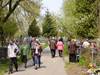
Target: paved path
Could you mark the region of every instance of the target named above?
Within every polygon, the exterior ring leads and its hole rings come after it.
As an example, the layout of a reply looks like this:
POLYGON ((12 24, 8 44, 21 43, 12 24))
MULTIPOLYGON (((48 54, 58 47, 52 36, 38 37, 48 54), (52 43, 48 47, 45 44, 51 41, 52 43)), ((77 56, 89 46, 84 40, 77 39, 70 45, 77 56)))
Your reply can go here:
MULTIPOLYGON (((63 59, 59 57, 51 58, 51 57, 50 53, 49 48, 46 48, 44 51, 42 56, 42 60, 43 64, 42 64, 40 69, 36 70, 35 70, 33 66, 30 66, 30 67, 26 69, 22 68, 21 67, 19 72, 16 72, 10 75, 67 75, 65 71, 63 59)), ((31 61, 27 64, 32 64, 32 61, 31 61)), ((7 75, 7 74, 6 73, 6 75, 7 75)))

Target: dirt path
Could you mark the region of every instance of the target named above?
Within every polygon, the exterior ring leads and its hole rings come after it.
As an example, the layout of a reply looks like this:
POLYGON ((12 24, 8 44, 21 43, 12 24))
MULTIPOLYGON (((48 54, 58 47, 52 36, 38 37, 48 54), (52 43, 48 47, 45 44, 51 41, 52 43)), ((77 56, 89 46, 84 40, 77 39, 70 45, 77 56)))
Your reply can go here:
MULTIPOLYGON (((20 68, 19 72, 16 72, 10 75, 67 75, 65 70, 64 65, 63 59, 59 57, 51 58, 51 57, 50 53, 49 48, 46 48, 43 53, 42 57, 42 61, 44 63, 42 64, 40 69, 36 70, 35 71, 34 66, 31 66, 26 69, 22 68, 24 67, 20 68)), ((30 61, 29 63, 28 61, 28 65, 32 65, 32 61, 30 61)), ((7 75, 6 73, 5 75, 7 75)))

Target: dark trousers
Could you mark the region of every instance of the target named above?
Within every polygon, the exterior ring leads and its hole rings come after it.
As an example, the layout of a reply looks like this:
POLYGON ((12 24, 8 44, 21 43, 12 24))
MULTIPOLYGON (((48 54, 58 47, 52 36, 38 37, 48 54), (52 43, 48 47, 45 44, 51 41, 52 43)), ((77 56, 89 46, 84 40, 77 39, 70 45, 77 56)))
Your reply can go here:
POLYGON ((69 62, 76 62, 76 54, 69 54, 69 62))
POLYGON ((39 57, 39 66, 40 68, 41 60, 41 56, 39 55, 38 59, 39 57))
POLYGON ((33 65, 35 65, 34 53, 35 49, 32 49, 32 53, 31 51, 33 61, 33 65))
POLYGON ((62 57, 62 52, 64 51, 60 50, 59 51, 59 57, 62 57))
POLYGON ((33 61, 33 65, 35 65, 35 59, 33 55, 32 57, 33 61))
POLYGON ((12 73, 13 71, 13 64, 15 67, 16 71, 18 71, 18 69, 17 58, 15 57, 11 58, 10 58, 9 71, 10 72, 12 73))
POLYGON ((56 52, 55 49, 51 49, 51 53, 52 57, 55 57, 56 52))
POLYGON ((25 69, 27 66, 27 55, 22 55, 22 61, 25 65, 25 69))

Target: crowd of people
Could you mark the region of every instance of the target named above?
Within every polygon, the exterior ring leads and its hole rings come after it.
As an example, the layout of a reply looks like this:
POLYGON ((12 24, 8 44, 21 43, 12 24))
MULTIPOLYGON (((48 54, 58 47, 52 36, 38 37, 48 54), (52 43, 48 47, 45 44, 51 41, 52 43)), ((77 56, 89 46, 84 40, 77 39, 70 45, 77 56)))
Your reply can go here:
MULTIPOLYGON (((18 71, 18 66, 17 55, 20 55, 20 58, 23 63, 24 63, 24 67, 27 68, 28 56, 31 51, 31 55, 33 60, 33 65, 34 65, 36 70, 40 67, 41 63, 41 54, 43 50, 41 45, 38 39, 37 39, 33 37, 32 39, 32 37, 29 39, 25 38, 21 40, 23 41, 17 41, 11 40, 9 41, 8 50, 8 57, 10 61, 9 68, 9 73, 13 73, 13 64, 15 67, 16 71, 18 71)), ((93 53, 95 52, 96 54, 97 47, 96 42, 89 42, 88 40, 82 41, 73 39, 71 40, 67 40, 68 49, 65 50, 68 50, 69 56, 69 62, 79 62, 79 60, 81 53, 82 48, 85 48, 90 47, 93 53)), ((56 55, 57 50, 58 51, 59 57, 63 57, 64 47, 66 44, 64 40, 63 39, 63 38, 56 39, 54 38, 49 38, 48 40, 48 44, 51 52, 51 56, 53 59, 56 55)))
MULTIPOLYGON (((17 55, 20 56, 21 61, 24 63, 24 67, 27 68, 28 57, 31 51, 31 55, 33 60, 33 66, 34 64, 36 71, 39 67, 40 69, 41 61, 41 54, 43 50, 41 45, 39 41, 39 40, 34 37, 29 38, 31 39, 24 38, 20 40, 10 40, 8 46, 8 57, 10 61, 9 68, 9 73, 13 73, 13 66, 15 66, 15 70, 18 71, 18 64, 17 55)), ((63 39, 61 38, 57 40, 58 39, 51 38, 53 39, 50 39, 48 40, 49 44, 47 45, 49 45, 52 57, 53 58, 54 58, 56 54, 56 50, 58 50, 59 56, 60 57, 64 56, 63 55, 64 45, 63 39)))
POLYGON ((49 41, 49 45, 51 52, 52 58, 54 58, 56 54, 56 50, 58 50, 59 56, 60 57, 62 57, 64 48, 64 43, 62 38, 57 39, 53 38, 50 38, 49 41))
POLYGON ((92 62, 94 59, 93 58, 94 56, 97 52, 99 50, 97 46, 97 43, 94 41, 86 39, 87 40, 79 40, 71 39, 73 40, 68 40, 68 48, 69 58, 69 62, 79 62, 79 61, 82 51, 83 50, 87 48, 89 48, 91 51, 92 62))
POLYGON ((50 38, 49 41, 49 45, 51 52, 52 58, 54 58, 57 50, 58 52, 60 57, 64 56, 63 55, 64 50, 64 46, 67 45, 68 47, 69 48, 65 50, 68 50, 69 58, 69 62, 79 62, 79 61, 81 54, 82 50, 85 48, 90 48, 92 53, 93 54, 97 52, 97 45, 95 41, 92 41, 87 39, 83 40, 69 39, 68 38, 67 42, 63 40, 63 38, 56 39, 54 38, 50 38))
POLYGON ((35 69, 38 69, 40 67, 41 61, 41 57, 42 47, 40 43, 36 38, 32 38, 31 40, 25 38, 21 41, 16 40, 18 41, 13 40, 10 40, 8 46, 8 57, 10 62, 9 63, 9 73, 13 73, 13 66, 15 66, 15 70, 18 71, 18 64, 17 55, 21 57, 18 59, 22 59, 20 60, 24 63, 24 67, 27 68, 28 57, 31 51, 31 55, 33 60, 33 64, 35 67, 35 69))

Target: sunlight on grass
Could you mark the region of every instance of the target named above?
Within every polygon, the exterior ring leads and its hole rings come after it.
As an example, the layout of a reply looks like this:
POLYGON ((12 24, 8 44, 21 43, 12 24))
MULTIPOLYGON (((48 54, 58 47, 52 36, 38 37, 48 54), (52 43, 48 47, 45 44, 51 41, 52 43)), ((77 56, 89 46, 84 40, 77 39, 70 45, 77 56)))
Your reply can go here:
POLYGON ((0 64, 0 75, 2 75, 7 71, 8 67, 8 60, 2 60, 2 62, 0 64))

